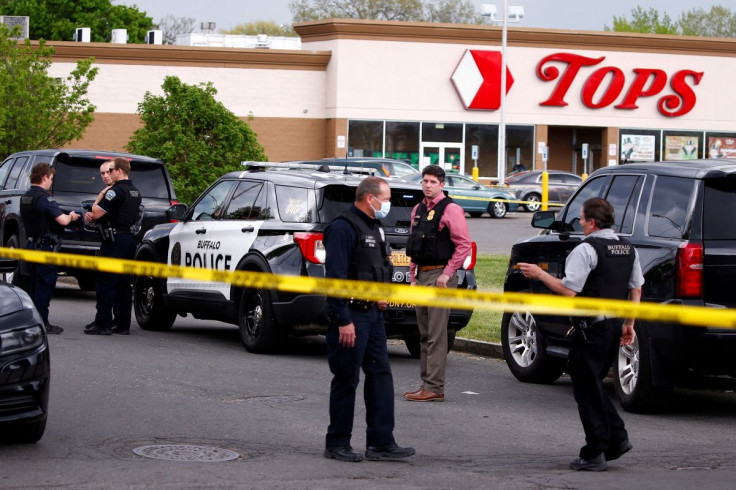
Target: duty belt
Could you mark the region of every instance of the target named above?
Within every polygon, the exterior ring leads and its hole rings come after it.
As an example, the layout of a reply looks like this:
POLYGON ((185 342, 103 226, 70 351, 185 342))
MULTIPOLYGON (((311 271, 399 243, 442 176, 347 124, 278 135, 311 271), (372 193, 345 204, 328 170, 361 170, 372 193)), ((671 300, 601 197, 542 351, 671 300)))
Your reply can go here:
POLYGON ((367 311, 372 308, 375 304, 375 302, 361 300, 351 299, 348 302, 348 308, 357 311, 367 311))

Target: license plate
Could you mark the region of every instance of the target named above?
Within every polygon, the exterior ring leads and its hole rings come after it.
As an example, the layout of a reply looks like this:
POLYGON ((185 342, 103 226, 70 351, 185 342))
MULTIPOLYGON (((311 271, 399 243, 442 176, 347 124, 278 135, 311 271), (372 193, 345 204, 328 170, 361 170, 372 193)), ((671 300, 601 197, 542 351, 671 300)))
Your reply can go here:
POLYGON ((393 266, 404 266, 408 267, 410 264, 410 259, 404 252, 392 251, 390 259, 393 266))

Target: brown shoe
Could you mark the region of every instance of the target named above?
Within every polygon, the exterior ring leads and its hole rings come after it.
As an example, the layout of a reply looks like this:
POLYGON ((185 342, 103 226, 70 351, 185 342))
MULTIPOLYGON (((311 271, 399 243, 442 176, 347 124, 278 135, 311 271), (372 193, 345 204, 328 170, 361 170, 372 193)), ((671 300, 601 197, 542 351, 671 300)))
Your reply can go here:
POLYGON ((415 395, 419 393, 423 390, 423 387, 421 387, 413 391, 405 392, 403 394, 404 398, 405 397, 408 395, 415 395))
POLYGON ((418 393, 411 394, 406 394, 405 398, 410 401, 425 402, 432 402, 436 401, 440 402, 444 400, 444 394, 439 394, 425 389, 421 389, 418 393))

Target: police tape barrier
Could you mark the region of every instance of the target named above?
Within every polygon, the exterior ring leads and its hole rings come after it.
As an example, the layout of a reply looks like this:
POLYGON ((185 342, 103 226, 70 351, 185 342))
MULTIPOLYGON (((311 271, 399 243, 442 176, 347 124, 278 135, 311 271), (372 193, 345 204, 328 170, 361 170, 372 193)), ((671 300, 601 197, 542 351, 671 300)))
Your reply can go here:
MULTIPOLYGON (((477 197, 454 195, 449 194, 448 197, 455 199, 467 200, 476 201, 497 202, 538 205, 540 206, 546 203, 540 201, 531 201, 511 200, 495 198, 489 198, 477 197)), ((561 207, 566 204, 560 203, 547 202, 546 204, 549 206, 554 206, 561 207)))
POLYGON ((244 271, 231 272, 207 269, 165 265, 158 263, 10 248, 0 248, 0 256, 32 262, 67 267, 89 269, 103 272, 162 278, 176 277, 202 281, 225 282, 239 287, 256 288, 348 298, 358 298, 373 301, 387 301, 462 309, 474 309, 511 312, 526 311, 537 314, 593 316, 604 315, 621 318, 638 318, 652 321, 734 329, 736 325, 736 310, 648 303, 635 304, 624 300, 605 300, 597 298, 569 297, 520 293, 487 292, 385 283, 278 275, 267 273, 244 271))

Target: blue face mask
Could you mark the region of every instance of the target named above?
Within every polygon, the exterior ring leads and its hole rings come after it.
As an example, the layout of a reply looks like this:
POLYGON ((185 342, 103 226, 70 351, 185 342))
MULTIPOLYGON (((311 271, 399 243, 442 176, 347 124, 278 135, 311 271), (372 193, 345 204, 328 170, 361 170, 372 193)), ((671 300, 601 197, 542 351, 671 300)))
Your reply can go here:
MULTIPOLYGON (((379 201, 381 205, 380 209, 376 210, 371 203, 371 207, 374 211, 376 219, 381 219, 386 218, 390 211, 391 205, 390 201, 384 202, 379 201)), ((376 200, 375 196, 373 196, 376 200)))

